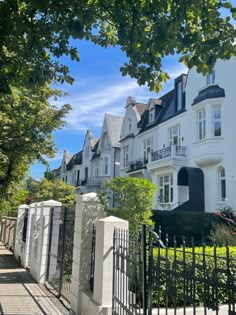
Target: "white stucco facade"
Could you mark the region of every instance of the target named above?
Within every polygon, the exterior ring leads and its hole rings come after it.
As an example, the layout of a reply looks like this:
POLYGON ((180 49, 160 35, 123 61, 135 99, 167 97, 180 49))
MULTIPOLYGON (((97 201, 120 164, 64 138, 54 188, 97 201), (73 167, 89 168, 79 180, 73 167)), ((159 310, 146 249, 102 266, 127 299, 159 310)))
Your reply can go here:
MULTIPOLYGON (((152 180, 157 186, 157 194, 155 198, 155 209, 168 209, 168 210, 176 208, 187 202, 191 196, 197 199, 196 190, 196 185, 204 186, 203 195, 204 210, 212 212, 225 206, 236 207, 235 185, 236 173, 235 161, 236 147, 234 140, 234 135, 236 131, 235 119, 236 109, 234 102, 236 95, 236 89, 234 88, 236 63, 236 57, 228 61, 218 61, 214 68, 214 78, 197 73, 195 69, 191 69, 187 75, 177 78, 172 93, 172 98, 166 94, 161 98, 156 100, 156 104, 152 105, 152 98, 148 103, 138 128, 134 132, 134 137, 121 141, 121 152, 124 152, 124 147, 128 145, 133 148, 129 151, 129 165, 141 166, 121 170, 121 176, 134 176, 145 177, 152 180), (182 81, 182 96, 178 95, 177 83, 182 81), (155 118, 152 123, 151 110, 155 111, 155 118), (138 159, 142 159, 145 163, 142 168, 138 159), (178 96, 182 101, 178 111, 178 96), (195 181, 194 172, 197 176, 195 181)), ((128 118, 135 116, 132 106, 127 106, 121 133, 121 137, 125 138, 125 133, 128 128, 128 118)))

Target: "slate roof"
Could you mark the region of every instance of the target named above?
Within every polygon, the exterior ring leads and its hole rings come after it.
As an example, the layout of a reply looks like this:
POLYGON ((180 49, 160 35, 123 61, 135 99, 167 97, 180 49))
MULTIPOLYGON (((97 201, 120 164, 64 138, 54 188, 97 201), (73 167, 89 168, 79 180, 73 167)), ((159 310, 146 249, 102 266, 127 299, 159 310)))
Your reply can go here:
POLYGON ((108 130, 108 134, 111 144, 112 147, 120 147, 120 141, 119 143, 120 138, 121 130, 123 119, 123 117, 119 116, 109 115, 111 114, 105 114, 106 124, 108 130))
POLYGON ((80 151, 74 155, 72 157, 67 165, 67 170, 71 170, 74 165, 78 165, 82 164, 82 155, 83 151, 82 150, 80 151))
MULTIPOLYGON (((148 129, 152 128, 167 120, 172 118, 185 111, 185 93, 183 88, 183 93, 182 98, 183 103, 182 106, 182 110, 178 111, 177 112, 176 99, 176 93, 175 89, 173 89, 158 99, 153 99, 152 97, 151 101, 155 104, 155 118, 153 122, 149 123, 149 111, 147 107, 146 110, 145 110, 138 124, 140 128, 139 134, 140 133, 141 133, 148 129)), ((177 80, 178 80, 182 79, 183 83, 183 87, 185 87, 186 77, 184 74, 177 78, 177 80)))
POLYGON ((194 105, 198 103, 207 99, 223 97, 225 97, 225 92, 223 88, 221 88, 217 85, 211 85, 202 90, 198 93, 197 97, 195 97, 192 105, 194 105))
POLYGON ((100 154, 98 154, 97 150, 98 152, 98 148, 100 140, 101 139, 99 139, 94 147, 94 153, 92 159, 93 160, 100 157, 100 154))

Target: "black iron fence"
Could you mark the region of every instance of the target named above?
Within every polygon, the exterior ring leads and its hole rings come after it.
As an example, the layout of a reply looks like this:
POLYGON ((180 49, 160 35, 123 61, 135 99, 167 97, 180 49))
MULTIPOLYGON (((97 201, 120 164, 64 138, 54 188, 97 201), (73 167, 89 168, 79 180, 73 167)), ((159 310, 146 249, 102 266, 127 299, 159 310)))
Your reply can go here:
POLYGON ((91 258, 90 281, 90 288, 93 293, 94 285, 94 278, 95 262, 95 253, 96 237, 96 228, 94 224, 93 226, 92 232, 92 236, 91 253, 91 258))
POLYGON ((75 212, 74 207, 56 207, 51 209, 50 223, 49 246, 48 259, 47 276, 47 280, 50 285, 58 292, 58 297, 63 296, 69 303, 70 299, 71 277, 72 273, 73 251, 74 228, 75 212))
POLYGON ((218 315, 225 314, 236 315, 236 248, 227 245, 223 247, 218 247, 214 244, 211 246, 207 246, 203 243, 201 247, 195 247, 193 238, 187 247, 184 237, 181 244, 177 245, 175 238, 173 241, 174 247, 169 247, 168 235, 163 242, 161 239, 161 232, 157 233, 151 231, 147 232, 144 225, 142 233, 136 234, 131 234, 126 231, 114 230, 113 267, 113 314, 138 314, 150 315, 169 314, 214 314, 218 315))
POLYGON ((15 245, 15 240, 16 226, 16 222, 17 218, 4 216, 2 219, 0 227, 1 227, 0 234, 0 242, 1 242, 10 250, 14 251, 15 245))

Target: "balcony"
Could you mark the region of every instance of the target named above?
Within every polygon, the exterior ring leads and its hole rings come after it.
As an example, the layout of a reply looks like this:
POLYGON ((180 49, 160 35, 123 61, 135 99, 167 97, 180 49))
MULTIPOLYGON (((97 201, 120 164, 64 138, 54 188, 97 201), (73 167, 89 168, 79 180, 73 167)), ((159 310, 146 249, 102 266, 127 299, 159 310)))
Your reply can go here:
POLYGON ((101 184, 105 182, 105 181, 110 179, 112 177, 108 176, 101 176, 97 177, 91 177, 83 179, 77 180, 77 181, 76 185, 79 186, 101 186, 101 184))
POLYGON ((198 141, 194 143, 193 142, 193 147, 192 152, 193 160, 197 165, 201 167, 208 166, 220 163, 223 159, 224 155, 224 141, 223 137, 216 137, 212 138, 209 138, 198 141))
POLYGON ((148 169, 154 169, 157 167, 172 166, 176 164, 177 165, 185 165, 187 160, 187 152, 186 147, 182 146, 171 145, 171 146, 162 149, 154 152, 152 153, 150 158, 150 162, 148 165, 148 169))
POLYGON ((139 158, 141 159, 138 159, 134 161, 129 162, 128 165, 128 171, 126 172, 131 172, 139 170, 146 168, 146 165, 148 162, 149 161, 143 158, 139 158))

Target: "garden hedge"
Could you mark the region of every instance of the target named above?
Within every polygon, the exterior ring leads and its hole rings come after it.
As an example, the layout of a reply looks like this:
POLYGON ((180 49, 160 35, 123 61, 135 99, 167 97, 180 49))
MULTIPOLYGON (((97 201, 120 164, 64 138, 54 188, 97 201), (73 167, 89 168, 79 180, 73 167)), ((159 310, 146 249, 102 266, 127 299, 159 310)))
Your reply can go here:
MULTIPOLYGON (((185 284, 189 286, 188 290, 190 293, 193 283, 193 279, 195 279, 195 301, 196 305, 206 305, 210 308, 215 307, 217 308, 219 305, 227 303, 230 299, 228 285, 228 275, 233 278, 234 284, 236 281, 236 246, 229 246, 229 258, 227 261, 226 247, 216 247, 216 266, 214 260, 214 247, 207 246, 205 249, 205 262, 202 255, 203 251, 203 247, 194 247, 194 256, 191 248, 186 248, 183 259, 183 248, 178 248, 175 257, 173 248, 167 250, 154 248, 154 260, 155 264, 154 269, 159 265, 160 273, 157 272, 157 279, 153 291, 153 306, 165 306, 167 302, 169 306, 183 306, 183 300, 188 298, 184 293, 183 289, 184 277, 185 279, 185 284), (216 296, 215 286, 217 285, 217 300, 215 300, 216 296), (157 257, 163 257, 159 259, 159 261, 157 257), (169 294, 174 292, 175 294, 169 294)), ((191 305, 193 301, 189 300, 189 305, 191 305)))
POLYGON ((173 236, 175 235, 177 239, 179 245, 182 241, 182 236, 186 237, 187 244, 191 245, 191 240, 193 236, 195 245, 201 245, 203 238, 207 243, 211 243, 209 237, 211 230, 213 230, 218 223, 222 224, 224 223, 221 218, 220 218, 213 213, 189 212, 183 212, 165 211, 153 210, 153 216, 152 218, 155 224, 155 229, 157 232, 161 225, 162 235, 163 241, 167 232, 170 240, 173 240, 173 236))

